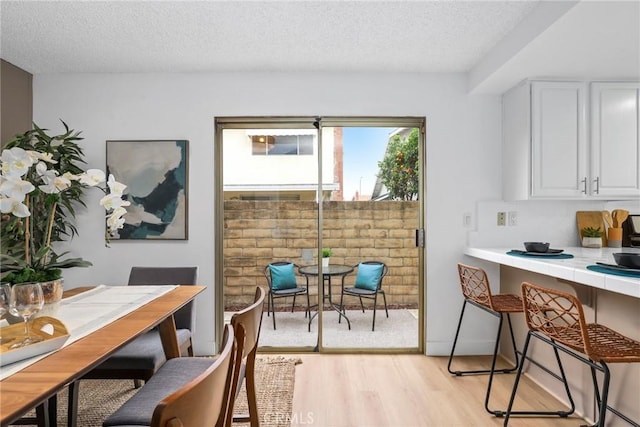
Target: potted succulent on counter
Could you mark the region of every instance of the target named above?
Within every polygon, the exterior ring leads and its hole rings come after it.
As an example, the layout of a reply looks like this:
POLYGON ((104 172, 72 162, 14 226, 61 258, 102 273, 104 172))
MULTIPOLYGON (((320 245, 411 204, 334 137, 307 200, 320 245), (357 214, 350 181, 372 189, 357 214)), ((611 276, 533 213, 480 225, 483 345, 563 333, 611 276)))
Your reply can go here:
POLYGON ((586 227, 582 229, 582 246, 590 248, 602 248, 602 240, 603 232, 600 228, 590 227, 586 227))

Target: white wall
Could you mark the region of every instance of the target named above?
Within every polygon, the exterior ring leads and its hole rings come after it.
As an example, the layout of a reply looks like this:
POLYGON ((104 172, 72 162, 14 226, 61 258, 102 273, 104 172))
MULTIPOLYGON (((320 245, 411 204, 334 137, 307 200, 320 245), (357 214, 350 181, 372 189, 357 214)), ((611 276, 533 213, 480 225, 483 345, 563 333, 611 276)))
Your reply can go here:
MULTIPOLYGON (((427 195, 426 199, 427 263, 427 351, 432 354, 447 354, 453 337, 461 300, 455 264, 462 259, 468 231, 462 224, 463 212, 476 212, 476 201, 500 199, 500 98, 489 95, 467 96, 465 75, 459 74, 357 74, 334 73, 280 74, 95 74, 35 75, 34 80, 34 120, 39 126, 60 131, 59 118, 83 133, 85 151, 90 166, 105 168, 105 139, 185 139, 190 140, 189 241, 114 242, 106 249, 102 241, 103 221, 96 191, 87 211, 79 214, 79 235, 71 243, 72 256, 81 255, 95 264, 92 268, 65 271, 67 287, 101 283, 113 285, 126 283, 130 265, 199 265, 200 281, 210 288, 199 297, 197 305, 198 326, 195 345, 197 353, 210 353, 213 348, 213 319, 214 239, 223 237, 214 235, 213 183, 214 116, 307 116, 311 115, 350 116, 425 116, 427 124, 427 195)), ((494 338, 492 332, 485 335, 488 343, 494 338)))

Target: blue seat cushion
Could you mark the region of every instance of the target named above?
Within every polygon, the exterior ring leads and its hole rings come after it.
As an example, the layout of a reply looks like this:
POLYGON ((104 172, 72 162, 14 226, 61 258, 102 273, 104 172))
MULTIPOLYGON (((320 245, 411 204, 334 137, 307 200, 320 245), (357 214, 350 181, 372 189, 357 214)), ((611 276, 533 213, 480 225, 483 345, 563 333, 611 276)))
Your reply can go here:
POLYGON ((372 291, 375 291, 381 278, 383 270, 383 264, 368 264, 360 263, 358 266, 357 276, 355 282, 355 287, 372 291))
MULTIPOLYGON (((102 363, 95 369, 124 370, 151 370, 156 371, 166 360, 160 336, 158 330, 152 330, 140 336, 119 350, 102 363)), ((177 329, 177 339, 180 349, 191 339, 191 332, 186 329, 177 329)))
POLYGON ((193 357, 182 357, 168 360, 148 382, 134 395, 102 423, 104 427, 123 426, 149 426, 155 409, 159 402, 191 381, 201 374, 215 362, 215 358, 193 357))
POLYGON ((294 270, 294 264, 290 264, 278 265, 269 264, 269 266, 271 277, 271 284, 272 290, 282 290, 296 288, 297 284, 295 275, 294 270))

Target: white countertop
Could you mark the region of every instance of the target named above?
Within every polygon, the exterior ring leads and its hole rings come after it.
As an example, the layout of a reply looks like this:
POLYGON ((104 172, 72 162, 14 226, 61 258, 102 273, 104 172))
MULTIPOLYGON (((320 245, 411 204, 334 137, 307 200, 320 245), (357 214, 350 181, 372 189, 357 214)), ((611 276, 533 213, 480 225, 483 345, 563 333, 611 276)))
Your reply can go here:
POLYGON ((601 248, 595 249, 579 247, 559 247, 553 249, 563 249, 565 253, 573 255, 571 259, 538 258, 507 255, 512 248, 479 248, 467 247, 464 252, 466 255, 493 262, 582 284, 634 297, 640 298, 640 278, 627 277, 600 273, 585 268, 598 262, 615 264, 612 254, 616 252, 633 252, 640 253, 640 248, 601 248))

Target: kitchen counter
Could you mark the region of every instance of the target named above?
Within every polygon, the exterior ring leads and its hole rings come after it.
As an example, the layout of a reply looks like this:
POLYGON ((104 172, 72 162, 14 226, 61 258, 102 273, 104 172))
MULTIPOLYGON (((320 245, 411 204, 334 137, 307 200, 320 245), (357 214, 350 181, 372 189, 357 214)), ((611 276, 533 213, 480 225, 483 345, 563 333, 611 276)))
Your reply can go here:
POLYGON ((587 266, 599 262, 615 264, 612 254, 616 252, 633 252, 640 253, 640 248, 601 248, 565 247, 556 249, 564 249, 564 253, 571 254, 574 258, 562 259, 526 257, 506 255, 512 248, 479 248, 467 247, 464 252, 466 255, 500 264, 554 277, 581 284, 633 297, 640 298, 640 278, 627 277, 596 272, 586 269, 587 266))
MULTIPOLYGON (((616 252, 640 252, 639 248, 604 248, 555 247, 575 257, 567 259, 506 255, 512 248, 466 248, 464 252, 468 256, 499 264, 500 293, 520 294, 523 281, 566 292, 575 293, 582 302, 586 320, 603 324, 635 340, 640 340, 640 277, 636 278, 594 272, 585 268, 598 262, 615 264, 612 254, 616 252)), ((609 399, 610 404, 635 420, 640 420, 640 407, 637 402, 640 391, 640 382, 625 380, 631 378, 640 378, 640 364, 613 364, 609 399)), ((594 405, 593 385, 590 369, 582 363, 572 358, 565 358, 562 363, 571 380, 571 386, 577 414, 592 422, 596 417, 597 411, 594 405)), ((568 405, 564 388, 561 383, 533 363, 526 368, 527 375, 561 401, 568 405)), ((548 368, 557 369, 554 355, 544 346, 533 346, 529 354, 535 360, 548 368)), ((518 348, 522 348, 528 331, 524 316, 513 316, 512 326, 518 348)), ((502 355, 508 360, 513 361, 507 344, 508 340, 504 339, 501 348, 502 355)), ((609 417, 606 423, 612 427, 628 425, 615 417, 609 417)))

